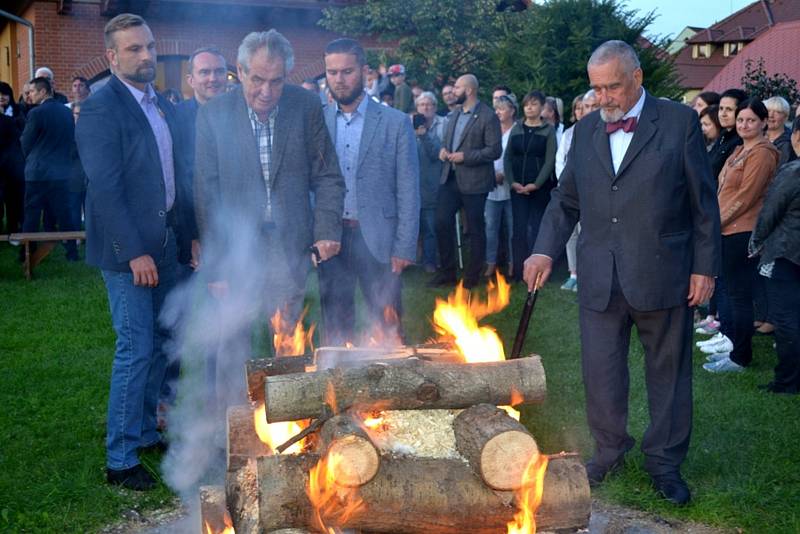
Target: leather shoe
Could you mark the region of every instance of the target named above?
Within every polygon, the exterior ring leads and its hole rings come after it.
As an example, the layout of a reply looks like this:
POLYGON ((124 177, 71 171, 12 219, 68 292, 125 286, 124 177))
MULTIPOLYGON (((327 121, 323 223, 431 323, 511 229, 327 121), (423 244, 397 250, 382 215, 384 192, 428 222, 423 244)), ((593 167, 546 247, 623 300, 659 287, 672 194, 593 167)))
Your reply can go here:
POLYGON ((121 470, 106 469, 106 479, 109 484, 121 486, 125 488, 137 491, 146 491, 155 487, 156 481, 141 464, 130 468, 121 470))
POLYGON ((686 483, 681 477, 679 473, 674 473, 665 475, 652 475, 652 479, 653 485, 659 495, 671 503, 678 505, 685 505, 689 503, 691 496, 689 489, 686 483))
POLYGON ((167 442, 162 439, 154 443, 140 448, 138 450, 139 453, 156 453, 165 454, 168 450, 169 446, 167 442))
POLYGON ((585 467, 590 488, 595 488, 599 486, 609 474, 612 474, 621 470, 624 463, 624 458, 621 458, 609 465, 601 464, 591 460, 586 463, 585 467))

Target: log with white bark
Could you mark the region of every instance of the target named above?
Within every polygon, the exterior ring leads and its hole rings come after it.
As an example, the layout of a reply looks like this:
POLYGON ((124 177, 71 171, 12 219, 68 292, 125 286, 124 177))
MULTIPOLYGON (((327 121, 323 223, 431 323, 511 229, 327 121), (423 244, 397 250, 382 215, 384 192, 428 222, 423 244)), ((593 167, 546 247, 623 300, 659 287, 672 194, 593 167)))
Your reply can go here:
POLYGON ((486 363, 454 363, 432 362, 416 359, 407 359, 391 363, 372 363, 362 367, 270 376, 265 377, 265 395, 268 422, 289 421, 317 417, 322 411, 323 404, 336 404, 330 408, 337 414, 352 407, 378 407, 382 409, 441 409, 464 408, 481 403, 499 405, 516 404, 529 404, 543 401, 546 395, 545 373, 538 355, 534 355, 528 358, 486 363))
MULTIPOLYGON (((382 457, 378 474, 371 481, 356 489, 356 496, 362 500, 362 508, 341 525, 328 525, 371 532, 421 534, 498 534, 506 532, 506 527, 517 511, 513 492, 499 492, 490 489, 477 477, 469 466, 460 460, 405 457, 382 457)), ((228 474, 227 491, 231 510, 237 534, 247 534, 285 528, 316 528, 313 508, 306 492, 310 470, 320 458, 314 453, 289 456, 258 457, 248 475, 228 474), (248 480, 257 479, 257 485, 242 484, 242 478, 248 480), (253 503, 253 507, 244 511, 240 503, 253 503), (256 516, 260 519, 257 525, 252 518, 256 516)), ((549 462, 545 476, 542 503, 536 514, 537 525, 540 530, 563 530, 584 528, 588 525, 591 501, 585 470, 579 459, 574 457, 554 457, 549 462)))
POLYGON ((230 406, 227 411, 227 470, 234 470, 240 468, 247 458, 270 454, 271 452, 269 446, 262 442, 258 436, 255 426, 254 410, 250 405, 230 406))
POLYGON ((470 465, 489 487, 499 490, 515 490, 523 486, 523 475, 530 462, 538 456, 539 450, 535 439, 523 425, 495 406, 487 404, 479 404, 463 411, 454 419, 453 424, 457 450, 468 461, 470 465))
POLYGON ((289 356, 287 357, 261 358, 248 360, 245 367, 249 401, 255 404, 261 404, 264 400, 264 381, 266 376, 294 373, 300 373, 305 372, 306 366, 314 364, 312 356, 289 356))
POLYGON ((336 480, 342 485, 348 487, 360 486, 366 483, 374 477, 378 470, 380 458, 377 448, 359 422, 352 416, 347 414, 336 416, 326 422, 321 429, 317 450, 321 456, 338 455, 339 460, 336 471, 336 480))
POLYGON ((200 486, 199 491, 200 511, 201 525, 200 534, 216 533, 223 532, 226 527, 225 518, 227 512, 226 503, 225 486, 200 486))

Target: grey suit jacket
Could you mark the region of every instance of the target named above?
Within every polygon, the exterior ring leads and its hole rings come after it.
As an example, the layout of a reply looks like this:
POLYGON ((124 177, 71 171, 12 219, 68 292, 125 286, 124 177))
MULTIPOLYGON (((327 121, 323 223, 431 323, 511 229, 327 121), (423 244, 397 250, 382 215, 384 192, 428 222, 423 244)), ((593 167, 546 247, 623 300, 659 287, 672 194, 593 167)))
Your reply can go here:
MULTIPOLYGON (((362 233, 370 252, 379 262, 388 263, 393 256, 414 261, 416 257, 420 207, 419 186, 419 166, 413 129, 408 116, 400 111, 378 104, 369 97, 359 149, 356 182, 358 216, 362 233)), ((328 105, 325 109, 325 120, 332 139, 336 140, 336 105, 328 105)))
POLYGON ((469 194, 489 193, 495 186, 494 161, 502 155, 502 134, 499 120, 491 107, 478 102, 473 111, 472 116, 464 130, 461 138, 454 148, 452 144, 456 125, 458 118, 462 113, 461 109, 452 112, 448 118, 442 146, 452 152, 464 152, 464 162, 460 164, 453 164, 449 162, 444 162, 440 183, 444 184, 447 180, 451 169, 455 171, 455 175, 459 189, 462 193, 469 194))
POLYGON ((577 268, 580 278, 579 304, 595 311, 604 311, 609 303, 614 265, 623 294, 636 310, 651 311, 686 304, 690 274, 717 275, 720 262, 720 218, 714 183, 697 116, 689 107, 647 96, 638 125, 618 172, 614 174, 608 136, 598 111, 577 122, 567 163, 544 216, 533 252, 556 258, 560 254, 577 221, 582 223, 577 248, 577 268))
MULTIPOLYGON (((298 278, 304 276, 308 266, 308 248, 316 240, 340 241, 344 191, 344 185, 335 151, 324 122, 319 98, 302 88, 286 84, 279 102, 274 134, 270 178, 273 215, 290 265, 297 269, 298 278), (313 210, 311 199, 312 192, 314 196, 313 210)), ((200 108, 197 118, 194 183, 196 217, 201 240, 221 231, 225 219, 234 218, 254 228, 260 228, 266 204, 266 189, 257 146, 243 93, 241 88, 216 98, 200 108)), ((220 239, 236 239, 236 234, 217 235, 220 239)))

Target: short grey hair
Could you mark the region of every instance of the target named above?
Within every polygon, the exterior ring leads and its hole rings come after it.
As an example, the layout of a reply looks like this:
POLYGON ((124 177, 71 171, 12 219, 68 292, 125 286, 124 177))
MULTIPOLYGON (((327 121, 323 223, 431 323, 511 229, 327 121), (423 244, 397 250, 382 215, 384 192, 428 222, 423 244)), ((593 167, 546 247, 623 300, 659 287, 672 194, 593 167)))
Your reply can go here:
POLYGON ((54 77, 53 71, 50 68, 46 67, 41 67, 36 70, 35 75, 36 78, 41 77, 47 78, 52 81, 54 77))
POLYGON ((599 65, 606 64, 615 59, 619 59, 626 68, 626 72, 631 73, 635 70, 641 67, 638 55, 631 45, 621 40, 609 40, 600 45, 592 54, 588 62, 588 66, 599 65))
POLYGON ((780 96, 774 96, 770 98, 763 101, 768 111, 776 111, 782 113, 788 117, 790 110, 790 106, 787 100, 780 96))
POLYGON ((423 91, 414 101, 415 108, 422 100, 427 99, 431 101, 435 107, 438 106, 438 101, 434 93, 430 91, 423 91))
POLYGON ((249 72, 250 66, 250 61, 253 55, 261 49, 265 49, 268 57, 279 57, 284 60, 285 70, 287 73, 291 71, 294 65, 294 52, 288 40, 280 33, 273 29, 266 32, 252 32, 245 37, 238 49, 237 61, 245 72, 249 72))
POLYGON ((582 102, 585 101, 592 99, 596 99, 596 94, 594 90, 595 89, 590 89, 583 95, 582 100, 582 102))

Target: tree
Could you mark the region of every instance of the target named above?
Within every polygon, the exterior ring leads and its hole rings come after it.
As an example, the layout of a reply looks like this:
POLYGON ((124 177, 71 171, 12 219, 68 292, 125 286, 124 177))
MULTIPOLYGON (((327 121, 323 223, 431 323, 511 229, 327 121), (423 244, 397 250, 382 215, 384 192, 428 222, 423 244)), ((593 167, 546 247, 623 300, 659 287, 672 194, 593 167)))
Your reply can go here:
POLYGON ((790 78, 784 73, 778 74, 774 74, 770 77, 766 71, 764 59, 760 58, 756 61, 750 59, 745 62, 745 73, 741 80, 743 88, 750 96, 764 100, 773 96, 781 96, 787 100, 790 104, 800 100, 800 93, 798 90, 796 81, 790 78))

